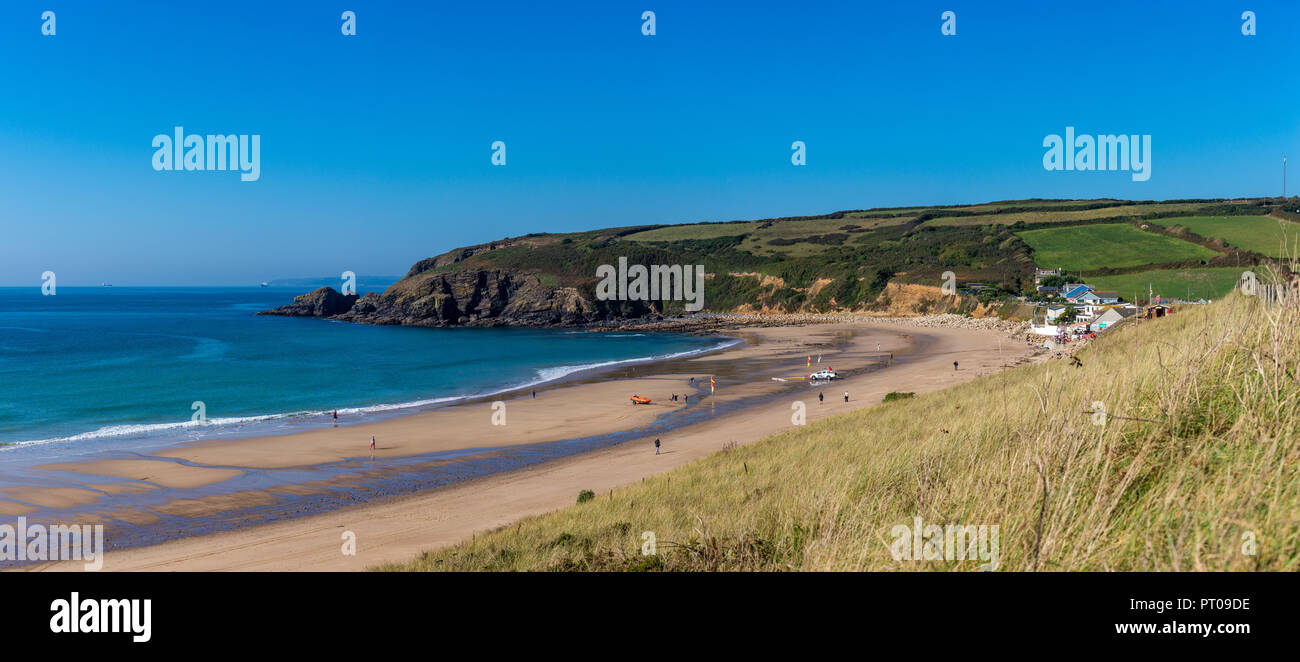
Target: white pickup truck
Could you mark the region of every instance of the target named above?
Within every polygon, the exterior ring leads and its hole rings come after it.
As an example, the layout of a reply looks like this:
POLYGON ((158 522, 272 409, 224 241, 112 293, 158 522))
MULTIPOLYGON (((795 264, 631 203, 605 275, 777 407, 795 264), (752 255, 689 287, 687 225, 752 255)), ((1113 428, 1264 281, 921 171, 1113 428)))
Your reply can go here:
POLYGON ((820 381, 836 379, 837 374, 832 370, 823 369, 809 375, 809 380, 820 381))

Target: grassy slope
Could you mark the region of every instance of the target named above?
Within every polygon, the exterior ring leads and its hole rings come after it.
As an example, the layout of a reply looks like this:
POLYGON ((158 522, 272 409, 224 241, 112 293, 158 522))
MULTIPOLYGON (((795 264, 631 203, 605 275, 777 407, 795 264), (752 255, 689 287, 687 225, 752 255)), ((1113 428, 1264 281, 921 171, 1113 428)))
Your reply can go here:
POLYGON ((1147 232, 1125 223, 1104 224, 1028 230, 1017 234, 1036 251, 1034 257, 1038 265, 1082 271, 1104 268, 1119 268, 1147 264, 1213 258, 1216 253, 1199 245, 1147 232))
POLYGON ((911 216, 899 216, 887 218, 865 217, 837 218, 816 218, 770 222, 759 221, 668 226, 626 235, 622 240, 639 243, 684 241, 746 235, 736 248, 757 255, 780 257, 801 257, 821 253, 840 245, 867 230, 905 223, 911 216), (798 240, 840 234, 841 240, 821 243, 798 240))
POLYGON ((1228 216, 1224 217, 1192 217, 1161 219, 1157 223, 1168 227, 1181 226, 1201 236, 1222 239, 1234 246, 1272 257, 1288 257, 1300 255, 1300 224, 1293 223, 1265 216, 1228 216))
MULTIPOLYGON (((858 210, 811 216, 714 223, 617 227, 566 234, 534 234, 491 243, 497 248, 465 258, 460 249, 416 264, 417 279, 394 286, 422 297, 427 280, 444 273, 481 269, 504 269, 536 277, 547 286, 576 288, 584 297, 595 300, 596 268, 625 256, 631 264, 702 264, 710 275, 705 293, 705 310, 718 312, 757 309, 810 312, 880 310, 890 305, 879 298, 889 283, 941 286, 945 272, 952 271, 959 283, 977 281, 1014 293, 1032 292, 1033 266, 1065 266, 1039 254, 1014 233, 1048 225, 1049 230, 1072 230, 1057 224, 1116 224, 1114 219, 1139 217, 1156 222, 1165 216, 1264 214, 1276 210, 1274 204, 1259 201, 1185 200, 1160 203, 1105 200, 1048 200, 1032 199, 961 206, 858 210)), ((1213 253, 1174 238, 1137 233, 1147 244, 1131 247, 1120 243, 1103 255, 1091 254, 1088 266, 1150 268, 1183 256, 1198 261, 1213 253), (1126 259, 1111 261, 1116 252, 1126 259)), ((1061 241, 1056 255, 1095 252, 1097 230, 1079 230, 1082 242, 1061 241)), ((665 302, 662 313, 682 313, 681 302, 665 302)), ((605 313, 618 314, 611 303, 605 313)))
POLYGON ((1255 299, 1233 296, 1211 306, 1185 309, 1168 319, 1118 327, 1079 353, 1083 368, 1057 361, 1010 370, 960 386, 795 428, 752 445, 723 452, 590 502, 518 523, 390 569, 417 570, 718 570, 972 570, 976 561, 899 562, 889 555, 890 529, 920 516, 928 523, 1000 525, 1002 570, 1300 570, 1300 448, 1297 433, 1300 310, 1263 306, 1255 299), (642 531, 656 532, 659 554, 648 558, 639 554, 642 531), (1104 426, 1093 424, 1092 402, 1103 402, 1111 417, 1104 426), (1250 531, 1259 542, 1256 556, 1242 554, 1242 536, 1250 531))
POLYGON ((1087 281, 1102 291, 1116 291, 1127 301, 1146 300, 1149 284, 1156 294, 1166 297, 1187 298, 1190 289, 1191 298, 1219 299, 1232 291, 1245 268, 1227 267, 1212 267, 1197 269, 1159 270, 1129 274, 1089 277, 1087 281))
POLYGON ((710 239, 719 237, 740 235, 753 232, 759 224, 756 220, 747 222, 705 223, 667 226, 630 234, 623 238, 627 240, 644 242, 653 241, 676 241, 694 239, 710 239))
POLYGON ((1059 210, 1009 213, 986 216, 956 216, 935 218, 925 222, 929 225, 975 225, 987 223, 1012 224, 1019 222, 1031 223, 1080 221, 1125 216, 1138 216, 1160 212, 1190 212, 1204 206, 1196 203, 1170 203, 1138 204, 1090 209, 1071 210, 1068 204, 1049 205, 1040 203, 1040 206, 1058 206, 1063 208, 1059 210))

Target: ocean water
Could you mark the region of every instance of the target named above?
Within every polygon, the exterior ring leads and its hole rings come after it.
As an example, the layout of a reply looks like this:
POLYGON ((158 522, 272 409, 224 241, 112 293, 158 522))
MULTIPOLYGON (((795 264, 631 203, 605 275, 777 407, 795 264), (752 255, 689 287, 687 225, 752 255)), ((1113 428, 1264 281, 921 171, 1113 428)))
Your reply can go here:
POLYGON ((284 288, 59 288, 55 296, 42 296, 39 287, 0 288, 0 455, 42 447, 42 454, 131 447, 132 443, 278 433, 306 424, 319 426, 327 411, 338 409, 343 425, 553 380, 582 370, 708 351, 726 342, 721 338, 673 334, 477 328, 438 329, 359 325, 314 319, 257 316, 253 313, 287 303, 301 290, 284 288), (194 420, 200 406, 207 423, 194 420))

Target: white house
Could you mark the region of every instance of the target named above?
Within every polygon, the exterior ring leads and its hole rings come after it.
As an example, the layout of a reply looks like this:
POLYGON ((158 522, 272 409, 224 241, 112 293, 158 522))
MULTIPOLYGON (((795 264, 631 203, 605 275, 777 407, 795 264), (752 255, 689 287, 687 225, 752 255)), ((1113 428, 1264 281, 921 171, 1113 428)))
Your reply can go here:
POLYGON ((1137 314, 1137 309, 1124 306, 1109 306, 1098 315, 1091 323, 1094 328, 1099 331, 1105 329, 1122 320, 1137 314))
POLYGON ((1081 292, 1075 296, 1066 298, 1072 302, 1082 304, 1102 304, 1102 298, 1090 289, 1081 292))
POLYGON ((1081 319, 1090 319, 1108 309, 1117 305, 1114 301, 1108 303, 1101 299, 1100 293, 1098 296, 1099 300, 1080 304, 1075 306, 1078 311, 1081 319))

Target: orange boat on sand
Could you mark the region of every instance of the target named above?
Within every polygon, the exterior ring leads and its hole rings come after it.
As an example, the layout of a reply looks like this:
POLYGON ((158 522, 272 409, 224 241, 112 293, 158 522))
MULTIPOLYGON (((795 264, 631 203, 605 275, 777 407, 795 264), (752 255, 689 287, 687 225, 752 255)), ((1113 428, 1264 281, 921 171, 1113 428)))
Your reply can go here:
POLYGON ((652 399, 641 396, 635 395, 630 397, 630 400, 635 404, 650 404, 652 399))

